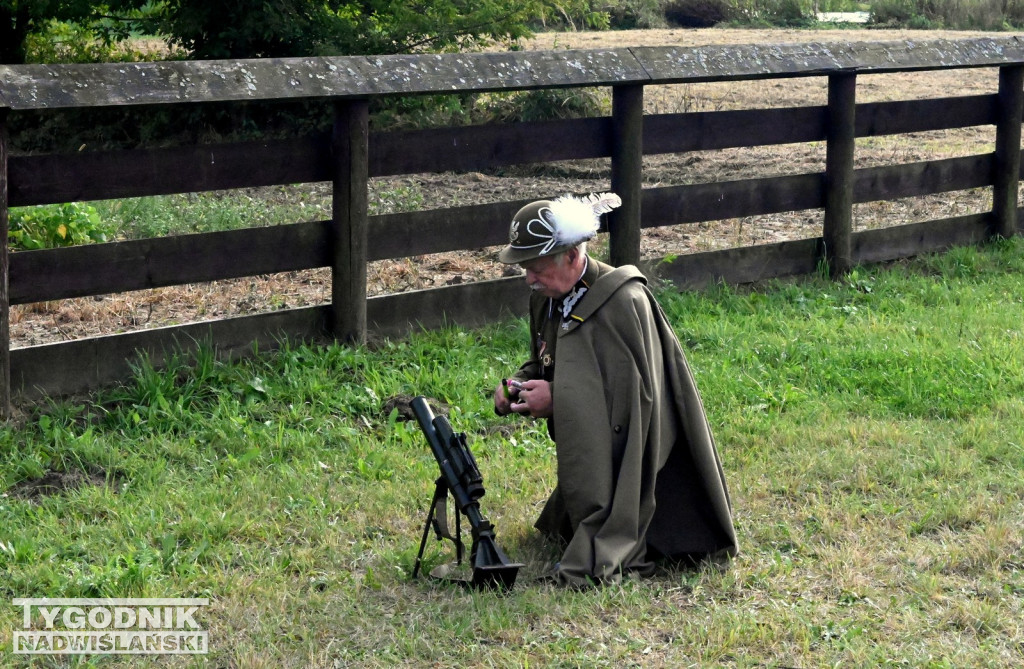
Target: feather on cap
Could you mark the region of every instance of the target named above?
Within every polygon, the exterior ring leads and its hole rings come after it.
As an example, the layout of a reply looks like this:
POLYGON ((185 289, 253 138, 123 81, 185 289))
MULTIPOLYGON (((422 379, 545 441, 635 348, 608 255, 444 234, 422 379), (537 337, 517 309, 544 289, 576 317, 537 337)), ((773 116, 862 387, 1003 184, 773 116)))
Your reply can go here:
POLYGON ((500 261, 507 264, 516 264, 547 255, 554 255, 595 237, 600 225, 600 216, 620 206, 622 200, 616 193, 606 192, 579 197, 567 194, 556 199, 535 201, 521 208, 513 218, 509 233, 510 243, 497 255, 500 261))
POLYGON ((554 235, 558 246, 567 245, 571 246, 590 239, 596 235, 600 225, 600 215, 610 211, 621 205, 621 198, 614 193, 601 193, 580 197, 565 194, 551 202, 550 208, 556 224, 554 235))

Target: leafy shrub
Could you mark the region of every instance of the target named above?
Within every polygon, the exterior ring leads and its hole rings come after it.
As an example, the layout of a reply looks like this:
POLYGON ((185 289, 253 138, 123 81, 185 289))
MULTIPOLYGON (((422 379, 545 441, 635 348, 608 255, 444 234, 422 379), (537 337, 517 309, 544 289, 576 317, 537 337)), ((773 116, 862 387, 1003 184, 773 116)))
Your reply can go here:
POLYGON ((765 5, 764 11, 769 21, 774 25, 789 27, 809 27, 815 23, 815 11, 812 5, 805 0, 769 0, 765 5))
POLYGON ((928 21, 926 17, 921 13, 921 9, 915 0, 876 0, 871 9, 871 20, 872 24, 899 26, 909 25, 913 19, 917 24, 922 20, 928 21))
POLYGON ((50 20, 39 30, 28 34, 25 41, 26 63, 84 63, 149 61, 184 57, 181 50, 170 50, 163 41, 153 40, 157 48, 144 48, 144 42, 137 40, 114 40, 113 36, 100 34, 88 26, 68 21, 50 20))
POLYGON ((741 18, 739 14, 729 2, 729 0, 669 0, 664 7, 664 15, 669 24, 684 27, 710 27, 720 23, 741 18))
POLYGON ((1020 0, 1008 0, 1005 5, 1004 29, 1014 29, 1024 26, 1024 1, 1020 0))
POLYGON ((1017 0, 1013 2, 1005 2, 1001 0, 967 0, 960 2, 941 3, 930 0, 876 0, 871 7, 871 21, 874 25, 885 26, 899 26, 914 29, 968 29, 999 30, 1021 24, 1024 19, 1024 4, 1017 0))
MULTIPOLYGON (((600 7, 598 2, 591 0, 560 0, 556 1, 544 0, 538 4, 534 17, 526 24, 528 29, 575 31, 580 30, 604 30, 610 28, 610 17, 608 11, 600 7)), ((616 0, 611 0, 608 4, 613 5, 618 4, 616 0)))
POLYGON ((461 93, 461 94, 390 97, 370 99, 370 124, 372 130, 400 130, 463 125, 469 123, 476 93, 461 93))
POLYGON ((609 18, 609 27, 615 29, 652 29, 663 28, 667 25, 665 15, 660 0, 611 0, 605 11, 609 18))
POLYGON ((11 209, 9 216, 9 245, 16 250, 32 250, 68 246, 107 241, 109 228, 102 220, 94 206, 78 203, 67 203, 58 205, 45 205, 11 209))
POLYGON ((505 94, 496 94, 484 102, 480 114, 487 117, 483 120, 493 122, 540 121, 591 117, 605 115, 609 108, 609 100, 600 90, 588 88, 576 88, 572 89, 541 89, 530 91, 522 91, 505 94))

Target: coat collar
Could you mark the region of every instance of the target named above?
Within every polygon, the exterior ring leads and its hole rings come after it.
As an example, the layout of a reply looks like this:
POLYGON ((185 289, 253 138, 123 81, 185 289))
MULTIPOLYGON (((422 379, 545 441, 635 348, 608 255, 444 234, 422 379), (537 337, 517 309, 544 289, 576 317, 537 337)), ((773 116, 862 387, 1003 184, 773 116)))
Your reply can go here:
POLYGON ((586 296, 574 310, 570 318, 563 327, 559 328, 559 336, 572 332, 595 313, 617 290, 628 282, 636 280, 647 283, 646 277, 634 265, 627 265, 616 268, 598 261, 591 257, 583 279, 589 286, 586 296))

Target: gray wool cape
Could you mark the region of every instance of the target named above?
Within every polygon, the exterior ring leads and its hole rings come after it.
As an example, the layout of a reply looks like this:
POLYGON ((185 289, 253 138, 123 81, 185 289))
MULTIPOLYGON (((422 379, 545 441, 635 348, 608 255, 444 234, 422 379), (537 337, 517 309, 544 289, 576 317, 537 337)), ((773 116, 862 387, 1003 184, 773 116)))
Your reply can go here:
MULTIPOLYGON (((651 573, 656 557, 689 562, 737 555, 738 547, 725 477, 699 393, 680 343, 641 273, 634 265, 614 268, 591 259, 585 277, 591 285, 565 325, 546 325, 549 301, 538 294, 531 297, 531 331, 539 335, 546 326, 550 337, 555 337, 552 388, 554 407, 548 426, 556 444, 557 484, 535 524, 539 531, 567 542, 554 576, 570 586, 618 581, 625 572, 651 573)), ((533 347, 533 359, 520 369, 520 378, 543 378, 538 336, 533 347)))

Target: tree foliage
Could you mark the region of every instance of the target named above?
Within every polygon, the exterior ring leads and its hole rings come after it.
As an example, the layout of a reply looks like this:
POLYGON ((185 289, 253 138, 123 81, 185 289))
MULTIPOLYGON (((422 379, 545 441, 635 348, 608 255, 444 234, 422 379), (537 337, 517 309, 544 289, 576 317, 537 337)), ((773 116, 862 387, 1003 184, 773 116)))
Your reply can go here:
POLYGON ((161 36, 196 59, 279 57, 326 55, 362 55, 467 50, 495 43, 511 44, 531 33, 530 26, 560 25, 572 29, 607 29, 610 14, 595 0, 234 0, 230 2, 195 0, 0 0, 0 59, 7 63, 25 62, 27 36, 44 34, 53 21, 68 22, 93 33, 99 41, 107 44, 132 32, 161 36))
POLYGON ((94 3, 89 0, 0 0, 0 63, 21 63, 25 61, 26 43, 28 35, 34 32, 41 32, 51 20, 83 22, 90 21, 98 13, 94 3))
POLYGON ((153 28, 187 50, 196 59, 404 53, 419 51, 452 51, 494 42, 509 42, 529 34, 526 22, 539 11, 539 0, 241 0, 227 4, 205 0, 165 0, 161 14, 154 17, 153 28))

